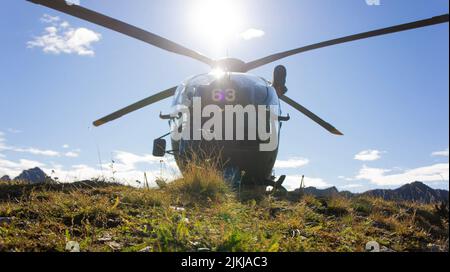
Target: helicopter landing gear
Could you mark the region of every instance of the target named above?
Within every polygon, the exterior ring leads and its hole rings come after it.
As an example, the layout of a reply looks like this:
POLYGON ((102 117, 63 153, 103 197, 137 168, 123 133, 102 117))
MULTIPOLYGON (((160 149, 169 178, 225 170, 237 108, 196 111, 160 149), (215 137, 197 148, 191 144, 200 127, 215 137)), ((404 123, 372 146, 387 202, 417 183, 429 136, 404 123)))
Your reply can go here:
POLYGON ((279 177, 278 180, 275 181, 276 177, 275 176, 271 176, 271 178, 266 180, 266 186, 271 186, 275 189, 278 189, 283 187, 282 185, 284 182, 286 178, 286 175, 283 175, 279 177))
POLYGON ((281 175, 283 176, 280 176, 278 180, 275 183, 275 184, 274 188, 277 189, 281 188, 283 183, 284 183, 285 179, 286 179, 286 175, 281 175))
POLYGON ((284 182, 286 178, 286 175, 282 175, 275 182, 275 176, 272 176, 270 181, 269 179, 268 182, 268 186, 272 186, 273 187, 273 191, 272 189, 271 194, 277 197, 286 197, 288 193, 287 189, 281 185, 284 183, 284 182))

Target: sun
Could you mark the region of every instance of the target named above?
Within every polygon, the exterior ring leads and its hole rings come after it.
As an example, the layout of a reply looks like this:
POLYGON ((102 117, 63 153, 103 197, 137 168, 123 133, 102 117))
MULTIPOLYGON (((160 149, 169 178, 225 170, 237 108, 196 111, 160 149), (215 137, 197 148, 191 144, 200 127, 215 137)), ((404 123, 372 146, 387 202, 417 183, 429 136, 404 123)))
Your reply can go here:
POLYGON ((242 9, 238 0, 195 0, 191 6, 191 9, 189 14, 190 18, 190 22, 195 33, 204 39, 213 44, 216 49, 222 48, 220 49, 226 48, 231 41, 237 37, 242 29, 243 22, 242 9))

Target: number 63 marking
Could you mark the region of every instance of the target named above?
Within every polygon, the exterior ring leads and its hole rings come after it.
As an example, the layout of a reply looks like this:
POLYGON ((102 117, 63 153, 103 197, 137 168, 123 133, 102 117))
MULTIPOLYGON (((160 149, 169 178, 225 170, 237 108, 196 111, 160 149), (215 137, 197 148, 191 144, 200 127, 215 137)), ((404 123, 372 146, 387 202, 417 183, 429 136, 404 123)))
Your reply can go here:
POLYGON ((213 101, 218 102, 220 102, 224 100, 224 99, 229 102, 234 102, 236 99, 236 91, 233 89, 228 89, 224 91, 223 91, 220 89, 214 89, 212 93, 212 97, 213 101))

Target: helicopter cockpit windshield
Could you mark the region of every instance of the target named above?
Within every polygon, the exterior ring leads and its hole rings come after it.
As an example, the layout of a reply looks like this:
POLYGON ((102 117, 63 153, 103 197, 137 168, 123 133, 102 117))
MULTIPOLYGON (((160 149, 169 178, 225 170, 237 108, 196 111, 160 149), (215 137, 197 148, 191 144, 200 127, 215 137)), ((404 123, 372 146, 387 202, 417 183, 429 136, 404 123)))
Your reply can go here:
POLYGON ((240 105, 244 106, 251 105, 262 105, 279 107, 279 100, 275 90, 267 81, 259 77, 253 75, 237 73, 224 73, 219 76, 215 73, 210 73, 197 76, 189 79, 179 86, 175 94, 172 106, 183 105, 188 107, 192 105, 192 100, 195 96, 201 98, 202 105, 214 104, 219 106, 232 105, 240 105))

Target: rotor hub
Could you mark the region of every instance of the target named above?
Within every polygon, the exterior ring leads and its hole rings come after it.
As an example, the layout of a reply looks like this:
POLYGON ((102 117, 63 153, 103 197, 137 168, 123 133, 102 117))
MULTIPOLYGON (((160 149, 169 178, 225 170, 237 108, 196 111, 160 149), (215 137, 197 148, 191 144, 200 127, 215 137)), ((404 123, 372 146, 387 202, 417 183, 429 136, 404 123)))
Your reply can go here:
POLYGON ((246 72, 245 68, 246 64, 244 61, 234 58, 223 58, 225 59, 220 59, 215 61, 213 67, 213 69, 221 69, 228 72, 234 72, 241 73, 246 72))

